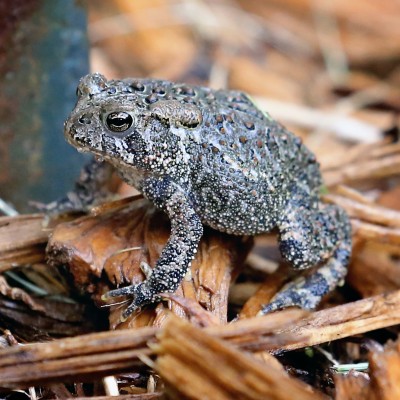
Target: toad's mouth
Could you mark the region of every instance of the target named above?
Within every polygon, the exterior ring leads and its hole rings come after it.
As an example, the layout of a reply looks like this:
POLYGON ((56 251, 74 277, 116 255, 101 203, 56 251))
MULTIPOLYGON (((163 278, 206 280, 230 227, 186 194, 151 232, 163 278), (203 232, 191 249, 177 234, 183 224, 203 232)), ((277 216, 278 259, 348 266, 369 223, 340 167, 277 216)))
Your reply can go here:
POLYGON ((80 153, 88 153, 92 155, 96 160, 101 162, 106 160, 107 162, 108 160, 107 154, 104 151, 100 140, 97 145, 93 143, 85 136, 80 136, 76 134, 70 132, 66 132, 65 135, 66 141, 72 146, 80 153))
POLYGON ((106 145, 102 139, 101 135, 88 135, 87 132, 83 132, 72 123, 69 125, 67 121, 65 128, 64 134, 67 142, 76 149, 79 153, 89 153, 99 162, 107 162, 113 165, 117 168, 123 169, 130 168, 128 169, 136 168, 130 163, 125 160, 118 151, 117 145, 108 142, 109 151, 106 151, 106 145))
POLYGON ((69 118, 64 125, 64 136, 67 142, 72 146, 76 148, 78 152, 85 153, 91 153, 97 156, 103 157, 104 154, 101 136, 96 134, 95 130, 91 131, 88 129, 83 129, 79 124, 77 127, 77 120, 69 118))

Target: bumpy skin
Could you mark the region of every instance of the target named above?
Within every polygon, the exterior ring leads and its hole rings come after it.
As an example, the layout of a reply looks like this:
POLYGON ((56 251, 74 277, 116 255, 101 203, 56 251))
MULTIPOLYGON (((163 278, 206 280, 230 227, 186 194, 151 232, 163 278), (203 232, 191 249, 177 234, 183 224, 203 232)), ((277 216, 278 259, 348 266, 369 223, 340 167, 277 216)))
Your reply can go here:
POLYGON ((314 156, 299 139, 257 108, 245 93, 233 91, 218 90, 151 79, 106 80, 101 74, 90 74, 81 79, 78 89, 78 102, 65 125, 65 134, 69 142, 80 150, 93 153, 113 165, 125 181, 134 186, 159 207, 167 213, 171 221, 171 236, 156 265, 143 283, 109 292, 108 297, 132 295, 133 301, 124 314, 125 318, 137 308, 158 300, 160 293, 175 291, 188 269, 202 235, 202 224, 234 235, 253 235, 278 229, 281 254, 294 268, 301 269, 318 266, 313 273, 288 285, 265 307, 264 312, 294 305, 309 309, 315 307, 323 296, 345 277, 351 245, 349 221, 344 211, 337 206, 321 204, 319 197, 321 178, 318 165, 314 156))

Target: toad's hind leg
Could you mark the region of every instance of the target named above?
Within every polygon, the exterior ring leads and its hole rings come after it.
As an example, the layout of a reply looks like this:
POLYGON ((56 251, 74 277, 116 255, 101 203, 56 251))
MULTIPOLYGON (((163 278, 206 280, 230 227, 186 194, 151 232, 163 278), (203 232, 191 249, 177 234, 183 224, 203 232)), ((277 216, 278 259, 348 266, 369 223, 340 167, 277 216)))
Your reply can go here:
POLYGON ((334 289, 343 279, 347 272, 347 266, 351 251, 351 232, 350 223, 346 213, 340 208, 334 205, 320 205, 314 210, 292 200, 292 204, 282 217, 278 226, 280 233, 280 249, 283 257, 296 269, 304 269, 315 266, 309 273, 298 278, 284 286, 262 310, 261 314, 292 306, 296 306, 305 309, 314 309, 325 294, 334 289))

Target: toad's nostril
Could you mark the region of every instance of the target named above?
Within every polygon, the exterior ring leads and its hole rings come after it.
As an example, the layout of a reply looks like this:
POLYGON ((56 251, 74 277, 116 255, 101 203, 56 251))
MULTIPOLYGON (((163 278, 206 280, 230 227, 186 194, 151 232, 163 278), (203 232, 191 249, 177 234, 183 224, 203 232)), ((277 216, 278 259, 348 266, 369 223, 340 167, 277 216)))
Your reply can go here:
POLYGON ((87 125, 91 124, 92 113, 86 113, 82 115, 78 118, 79 123, 87 125))

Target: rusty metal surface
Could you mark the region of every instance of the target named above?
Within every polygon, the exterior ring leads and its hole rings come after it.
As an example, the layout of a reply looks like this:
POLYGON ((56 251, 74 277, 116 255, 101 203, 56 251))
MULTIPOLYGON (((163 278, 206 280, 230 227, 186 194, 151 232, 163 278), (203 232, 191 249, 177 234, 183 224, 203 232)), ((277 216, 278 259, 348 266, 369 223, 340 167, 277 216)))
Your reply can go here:
POLYGON ((78 174, 83 161, 82 157, 66 144, 63 137, 63 122, 75 103, 75 89, 78 78, 88 71, 88 58, 86 30, 86 11, 75 0, 0 0, 0 195, 3 199, 12 203, 20 210, 28 210, 27 203, 31 200, 47 202, 60 196, 71 187, 78 174))

